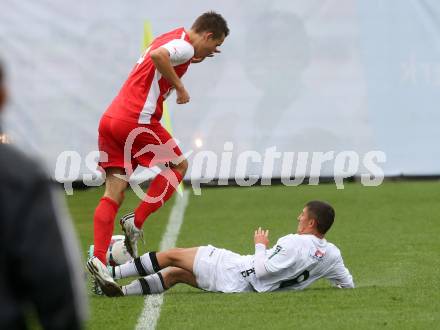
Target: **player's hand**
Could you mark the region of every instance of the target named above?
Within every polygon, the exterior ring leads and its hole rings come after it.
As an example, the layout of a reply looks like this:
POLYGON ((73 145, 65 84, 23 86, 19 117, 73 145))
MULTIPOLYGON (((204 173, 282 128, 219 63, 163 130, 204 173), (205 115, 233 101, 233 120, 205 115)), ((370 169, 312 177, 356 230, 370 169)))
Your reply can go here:
POLYGON ((179 88, 176 88, 176 92, 177 96, 176 101, 177 104, 184 104, 189 102, 190 101, 190 97, 188 93, 184 87, 183 86, 179 88))
POLYGON ((266 247, 266 249, 269 245, 269 230, 262 230, 260 226, 255 232, 254 236, 254 240, 255 244, 264 244, 266 247))

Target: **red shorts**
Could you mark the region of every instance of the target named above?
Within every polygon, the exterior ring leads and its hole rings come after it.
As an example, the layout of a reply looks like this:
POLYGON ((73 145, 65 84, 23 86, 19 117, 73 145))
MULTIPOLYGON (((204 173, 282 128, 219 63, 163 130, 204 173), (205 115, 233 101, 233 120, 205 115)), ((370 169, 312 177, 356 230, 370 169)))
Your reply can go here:
POLYGON ((139 124, 128 122, 103 115, 99 125, 99 135, 98 142, 100 154, 99 166, 105 169, 111 167, 129 168, 134 171, 138 165, 145 167, 151 167, 160 164, 165 164, 176 159, 183 154, 168 131, 161 124, 139 124))

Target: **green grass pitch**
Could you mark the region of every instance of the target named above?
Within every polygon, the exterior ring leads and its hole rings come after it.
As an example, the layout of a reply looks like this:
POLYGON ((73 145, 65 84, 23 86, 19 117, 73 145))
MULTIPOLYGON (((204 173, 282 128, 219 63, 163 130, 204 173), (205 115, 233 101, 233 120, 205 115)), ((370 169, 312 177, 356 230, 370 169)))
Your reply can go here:
MULTIPOLYGON (((284 329, 288 328, 309 329, 435 329, 440 325, 440 186, 438 182, 388 182, 378 187, 365 187, 355 183, 346 184, 345 190, 337 190, 334 185, 287 187, 283 186, 203 189, 201 196, 191 196, 177 243, 178 247, 186 247, 211 244, 245 254, 253 253, 253 230, 259 226, 270 229, 271 245, 281 236, 296 230, 296 218, 305 203, 313 199, 327 200, 336 208, 336 222, 326 238, 341 249, 346 265, 353 275, 357 288, 353 290, 332 289, 323 279, 302 292, 227 294, 207 293, 181 284, 166 292, 157 329, 284 329)), ((143 297, 117 298, 112 299, 90 295, 91 311, 87 329, 133 329, 143 306, 143 297)), ((85 257, 88 246, 92 241, 92 220, 94 210, 102 193, 102 188, 76 192, 67 200, 85 257)), ((166 225, 173 202, 173 199, 144 224, 146 244, 142 251, 157 249, 166 225)), ((118 216, 132 210, 138 203, 137 197, 129 191, 118 216)), ((115 224, 115 233, 121 233, 119 226, 115 224)))

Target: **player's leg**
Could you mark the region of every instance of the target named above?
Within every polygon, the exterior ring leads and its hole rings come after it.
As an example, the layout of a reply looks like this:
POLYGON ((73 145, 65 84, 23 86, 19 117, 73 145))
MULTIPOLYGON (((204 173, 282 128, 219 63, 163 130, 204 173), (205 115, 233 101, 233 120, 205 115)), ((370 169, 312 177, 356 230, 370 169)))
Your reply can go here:
POLYGON ((100 200, 94 214, 94 256, 103 263, 104 267, 106 264, 106 255, 113 231, 115 217, 117 213, 118 209, 124 198, 124 192, 128 183, 118 175, 125 177, 124 160, 124 142, 119 141, 130 131, 131 127, 127 127, 123 122, 116 121, 112 118, 104 115, 100 121, 98 142, 100 153, 99 165, 105 169, 105 191, 104 195, 100 200))
POLYGON ((124 196, 124 192, 128 183, 117 175, 125 175, 125 169, 116 167, 109 167, 105 169, 106 177, 105 192, 98 205, 95 211, 94 218, 94 248, 93 257, 88 260, 87 265, 88 270, 94 277, 94 285, 98 284, 101 289, 105 294, 113 296, 122 295, 122 292, 113 279, 107 268, 106 256, 113 232, 114 226, 114 222, 119 206, 123 202, 124 196))
POLYGON ((124 122, 115 122, 113 118, 104 115, 100 121, 98 142, 100 153, 100 158, 99 165, 105 169, 106 178, 104 195, 100 200, 94 214, 94 248, 93 255, 87 262, 87 268, 94 277, 94 283, 100 285, 107 282, 114 282, 106 266, 106 254, 112 237, 114 226, 114 222, 118 209, 124 198, 124 191, 127 186, 127 181, 117 175, 125 177, 123 143, 117 135, 122 132, 129 131, 124 122))
POLYGON ((126 236, 126 245, 129 252, 134 258, 138 256, 130 251, 136 250, 137 241, 141 235, 141 229, 145 221, 151 214, 159 209, 165 202, 169 200, 182 180, 188 168, 188 163, 175 141, 171 136, 161 125, 145 127, 146 132, 140 133, 133 143, 132 153, 135 161, 142 166, 147 167, 168 164, 153 180, 150 184, 145 196, 133 213, 128 214, 121 219, 121 225, 126 236))
POLYGON ((176 267, 169 267, 160 272, 162 274, 164 282, 166 289, 168 289, 177 284, 182 283, 189 285, 193 287, 197 288, 197 284, 196 279, 193 273, 184 269, 176 267))
POLYGON ((188 167, 188 161, 182 157, 177 164, 170 163, 169 167, 161 171, 152 181, 146 193, 146 198, 139 204, 134 213, 135 219, 134 221, 137 228, 142 228, 144 222, 152 213, 156 211, 166 202, 171 198, 184 176, 188 167))
POLYGON ((198 246, 193 248, 175 248, 162 252, 149 252, 129 262, 119 266, 114 267, 113 272, 113 278, 118 279, 135 276, 144 276, 156 273, 167 267, 177 267, 183 269, 192 273, 195 259, 198 250, 198 246))
POLYGON ((137 257, 137 243, 138 239, 143 237, 142 230, 143 223, 149 215, 161 207, 165 202, 169 200, 182 180, 186 172, 188 164, 185 158, 179 164, 170 166, 158 174, 151 183, 144 199, 140 203, 134 212, 124 215, 120 221, 121 226, 126 238, 125 243, 128 251, 133 258, 137 257))
MULTIPOLYGON (((121 287, 122 291, 125 295, 143 295, 163 293, 165 291, 169 289, 176 284, 181 283, 187 284, 197 288, 197 285, 195 277, 192 272, 176 267, 169 267, 159 272, 133 281, 129 284, 121 287)), ((116 289, 110 292, 118 292, 118 290, 116 289)))
POLYGON ((124 175, 125 173, 124 168, 110 167, 105 170, 106 174, 105 191, 104 195, 99 202, 94 215, 94 254, 105 266, 106 262, 106 253, 112 237, 114 226, 114 222, 119 206, 122 202, 124 197, 124 191, 127 186, 127 182, 115 175, 124 175))
POLYGON ((141 228, 146 219, 154 212, 160 208, 164 203, 170 199, 185 175, 188 167, 188 163, 172 136, 161 126, 159 125, 154 127, 151 134, 145 137, 143 143, 150 147, 149 150, 154 156, 144 157, 140 156, 137 160, 140 165, 144 166, 167 165, 152 181, 148 189, 144 198, 135 210, 134 214, 135 218, 135 224, 137 228, 141 228), (158 137, 161 143, 156 142, 158 137), (151 136, 156 137, 152 140, 151 136), (153 142, 157 144, 150 144, 153 142))
POLYGON ((119 266, 113 267, 113 278, 110 278, 101 272, 95 270, 95 276, 97 276, 99 286, 105 295, 112 297, 126 295, 137 295, 161 293, 178 283, 185 283, 192 286, 197 287, 196 279, 193 273, 193 267, 198 248, 182 249, 176 248, 166 251, 157 253, 153 252, 147 253, 131 261, 119 266), (145 276, 142 278, 138 279, 123 287, 118 286, 114 279, 121 279, 133 276, 145 276))
POLYGON ((157 265, 161 269, 171 266, 178 267, 192 272, 196 255, 199 248, 197 246, 192 248, 173 248, 163 252, 156 252, 157 265))

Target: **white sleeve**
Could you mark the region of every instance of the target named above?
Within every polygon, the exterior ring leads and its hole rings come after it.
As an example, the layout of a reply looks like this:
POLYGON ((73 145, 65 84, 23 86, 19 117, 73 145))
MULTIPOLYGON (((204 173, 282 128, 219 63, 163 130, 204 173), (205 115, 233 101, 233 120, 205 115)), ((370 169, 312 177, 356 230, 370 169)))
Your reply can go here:
POLYGON ((268 273, 265 266, 266 254, 266 248, 264 244, 259 243, 255 245, 255 257, 254 262, 255 274, 257 278, 261 278, 267 275, 268 273))
POLYGON ((170 55, 171 65, 176 66, 182 64, 190 60, 194 55, 194 49, 192 45, 188 42, 182 39, 174 39, 159 47, 167 49, 170 55))
POLYGON ((269 255, 266 256, 266 251, 264 245, 260 244, 256 245, 255 261, 254 262, 256 277, 259 278, 263 277, 271 273, 276 273, 280 271, 290 267, 296 262, 297 256, 296 250, 293 244, 289 240, 285 238, 281 238, 277 243, 270 251, 269 255), (259 246, 260 245, 264 247, 264 254, 262 250, 259 246))
POLYGON ((355 287, 352 276, 349 271, 345 266, 343 262, 342 257, 340 257, 338 261, 334 264, 330 270, 325 276, 334 286, 341 288, 353 288, 355 287))

